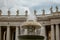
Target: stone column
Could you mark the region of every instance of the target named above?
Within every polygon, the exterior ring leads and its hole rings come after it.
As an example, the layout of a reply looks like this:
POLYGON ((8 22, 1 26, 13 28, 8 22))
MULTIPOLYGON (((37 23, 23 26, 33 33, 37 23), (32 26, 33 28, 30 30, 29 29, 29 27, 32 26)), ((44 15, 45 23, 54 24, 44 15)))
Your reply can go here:
POLYGON ((6 32, 4 32, 3 35, 3 40, 7 39, 5 38, 6 32))
POLYGON ((56 40, 59 40, 59 25, 56 24, 56 40))
POLYGON ((20 25, 20 35, 24 35, 25 34, 24 31, 25 31, 20 25))
POLYGON ((25 29, 25 35, 27 35, 27 29, 25 29))
POLYGON ((7 26, 7 35, 6 39, 9 40, 10 40, 10 26, 7 26))
POLYGON ((46 40, 46 33, 45 26, 41 27, 41 35, 44 36, 44 40, 46 40))
POLYGON ((20 40, 18 39, 19 33, 19 28, 20 27, 16 26, 16 39, 14 40, 20 40))
POLYGON ((14 34, 13 32, 12 35, 12 40, 14 40, 14 36, 13 38, 14 34))
POLYGON ((1 40, 1 25, 0 27, 0 40, 1 40))
POLYGON ((55 40, 54 35, 54 25, 52 23, 51 28, 51 40, 55 40))
POLYGON ((21 25, 20 27, 20 36, 21 34, 21 25))

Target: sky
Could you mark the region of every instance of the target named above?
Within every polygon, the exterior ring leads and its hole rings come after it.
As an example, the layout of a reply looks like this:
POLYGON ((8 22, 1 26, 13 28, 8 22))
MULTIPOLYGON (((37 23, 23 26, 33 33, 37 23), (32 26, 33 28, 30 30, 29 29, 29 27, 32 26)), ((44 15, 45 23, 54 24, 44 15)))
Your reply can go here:
MULTIPOLYGON (((58 0, 0 0, 0 8, 2 11, 3 12, 2 15, 7 15, 7 11, 10 10, 11 11, 11 15, 16 15, 16 10, 19 10, 20 14, 24 15, 25 13, 24 14, 25 10, 28 10, 28 12, 33 13, 34 10, 37 10, 37 14, 42 14, 42 9, 45 9, 47 15, 48 14, 50 13, 50 10, 49 10, 51 6, 53 7, 53 11, 55 11, 55 7, 57 6, 60 7, 60 0, 56 1, 58 0)), ((60 11, 60 8, 59 9, 60 11)))

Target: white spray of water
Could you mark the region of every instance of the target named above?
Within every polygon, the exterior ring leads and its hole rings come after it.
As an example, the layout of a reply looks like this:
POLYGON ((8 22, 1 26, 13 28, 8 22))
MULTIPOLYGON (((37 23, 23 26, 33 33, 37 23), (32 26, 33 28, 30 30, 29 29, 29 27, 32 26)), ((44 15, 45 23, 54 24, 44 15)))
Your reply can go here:
POLYGON ((29 14, 27 20, 27 21, 31 20, 35 21, 36 19, 36 17, 33 12, 32 14, 29 9, 28 14, 29 14))

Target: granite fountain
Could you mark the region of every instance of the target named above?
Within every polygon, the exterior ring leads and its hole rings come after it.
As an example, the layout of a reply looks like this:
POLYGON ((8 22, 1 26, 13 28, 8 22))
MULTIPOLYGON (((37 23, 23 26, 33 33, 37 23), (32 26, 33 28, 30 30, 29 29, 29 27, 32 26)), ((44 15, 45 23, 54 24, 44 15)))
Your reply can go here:
MULTIPOLYGON (((23 23, 21 27, 24 29, 23 33, 26 33, 18 36, 19 40, 44 40, 44 36, 42 36, 37 33, 37 29, 41 29, 42 25, 36 21, 36 16, 33 14, 29 14, 27 18, 27 21, 23 23), (25 32, 25 30, 26 30, 26 31, 25 32)), ((28 13, 28 11, 25 12, 28 13)), ((36 13, 35 11, 34 13, 36 13)))

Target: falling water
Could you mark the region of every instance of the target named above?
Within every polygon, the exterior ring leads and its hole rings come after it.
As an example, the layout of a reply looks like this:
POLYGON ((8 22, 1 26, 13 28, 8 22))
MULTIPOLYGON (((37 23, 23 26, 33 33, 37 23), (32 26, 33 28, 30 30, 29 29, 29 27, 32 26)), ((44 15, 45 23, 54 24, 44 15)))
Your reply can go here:
POLYGON ((27 21, 31 20, 35 21, 36 19, 36 17, 33 12, 32 14, 29 10, 28 13, 29 14, 27 18, 27 21))

